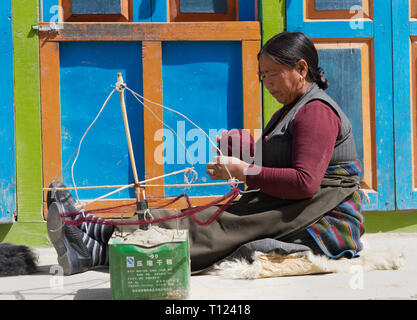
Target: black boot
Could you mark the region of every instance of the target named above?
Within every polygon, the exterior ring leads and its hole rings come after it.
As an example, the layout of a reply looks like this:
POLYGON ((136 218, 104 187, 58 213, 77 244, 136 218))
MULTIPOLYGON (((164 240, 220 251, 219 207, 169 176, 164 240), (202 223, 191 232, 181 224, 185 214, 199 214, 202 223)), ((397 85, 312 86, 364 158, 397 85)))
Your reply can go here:
MULTIPOLYGON (((48 191, 47 196, 47 204, 48 208, 54 201, 62 203, 67 213, 68 212, 80 212, 80 214, 71 219, 75 220, 82 217, 88 217, 93 219, 93 221, 87 223, 85 222, 79 225, 79 227, 82 231, 86 233, 95 240, 106 245, 112 235, 114 231, 114 226, 110 225, 106 225, 100 224, 104 219, 94 216, 90 214, 85 214, 84 211, 76 208, 76 201, 68 190, 57 190, 55 191, 48 191)), ((58 181, 55 181, 50 184, 49 188, 64 188, 66 187, 63 183, 58 181)))
POLYGON ((48 235, 58 255, 58 263, 63 268, 64 276, 86 271, 93 266, 93 259, 87 247, 83 241, 83 233, 78 227, 66 225, 62 220, 60 215, 66 212, 62 203, 58 202, 52 202, 49 207, 47 221, 47 225, 48 235))
MULTIPOLYGON (((52 203, 55 202, 59 202, 64 203, 66 207, 68 206, 75 207, 76 203, 76 201, 68 190, 55 190, 53 191, 48 191, 47 194, 47 207, 49 208, 52 203)), ((53 181, 49 186, 49 188, 66 188, 66 185, 59 181, 53 181)))

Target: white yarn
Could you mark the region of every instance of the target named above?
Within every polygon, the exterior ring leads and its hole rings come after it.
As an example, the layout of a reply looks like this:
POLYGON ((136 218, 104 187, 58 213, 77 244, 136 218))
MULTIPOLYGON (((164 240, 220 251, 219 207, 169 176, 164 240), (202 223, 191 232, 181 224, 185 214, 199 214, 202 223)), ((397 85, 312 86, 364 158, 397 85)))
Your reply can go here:
MULTIPOLYGON (((121 92, 126 89, 133 95, 135 99, 139 101, 160 123, 174 133, 178 140, 184 148, 189 159, 190 163, 193 167, 188 171, 184 173, 184 183, 189 185, 193 183, 198 179, 198 175, 193 166, 193 160, 186 147, 184 141, 181 140, 173 129, 166 124, 147 106, 139 98, 179 115, 185 119, 204 134, 221 156, 225 156, 222 152, 205 131, 183 114, 173 109, 167 107, 161 104, 159 104, 146 98, 127 87, 126 83, 118 79, 114 88, 106 99, 103 105, 94 119, 83 134, 81 139, 75 152, 76 154, 71 167, 71 176, 77 202, 75 207, 83 207, 87 204, 80 201, 74 175, 74 167, 78 159, 78 158, 82 144, 87 134, 102 113, 108 102, 115 91, 121 92)), ((225 168, 230 178, 229 180, 231 189, 238 186, 238 180, 232 176, 226 165, 225 168)), ((239 191, 242 193, 259 191, 259 189, 255 190, 245 191, 239 191)), ((69 162, 74 155, 74 153, 68 161, 69 162)))
MULTIPOLYGON (((178 111, 175 110, 158 103, 157 103, 146 98, 127 87, 126 88, 127 90, 132 93, 132 94, 144 107, 145 105, 143 102, 138 99, 138 97, 150 103, 175 113, 179 115, 185 119, 204 134, 208 140, 214 147, 219 153, 221 156, 225 156, 224 155, 220 149, 212 140, 206 132, 187 117, 183 114, 178 111)), ((234 179, 226 165, 225 168, 230 178, 230 179, 234 179)))

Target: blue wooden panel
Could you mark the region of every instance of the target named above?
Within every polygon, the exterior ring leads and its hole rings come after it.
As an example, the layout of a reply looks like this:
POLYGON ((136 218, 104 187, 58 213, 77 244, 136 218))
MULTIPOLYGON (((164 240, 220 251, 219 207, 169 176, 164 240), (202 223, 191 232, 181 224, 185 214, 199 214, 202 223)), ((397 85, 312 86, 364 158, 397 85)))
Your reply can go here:
POLYGON ((45 22, 53 22, 57 23, 59 19, 59 0, 41 0, 42 2, 42 21, 45 22))
POLYGON ((396 190, 397 204, 397 209, 408 209, 417 208, 417 194, 413 186, 413 173, 416 174, 413 169, 412 152, 412 147, 411 108, 415 107, 410 105, 411 98, 410 75, 410 68, 411 64, 410 57, 410 35, 415 35, 417 30, 415 22, 409 22, 409 5, 408 1, 398 1, 393 3, 392 11, 393 29, 394 85, 394 112, 395 124, 394 128, 395 132, 395 149, 396 185, 399 186, 396 190))
MULTIPOLYGON (((378 2, 378 6, 373 6, 373 21, 365 21, 362 28, 352 28, 351 21, 324 21, 316 22, 304 21, 303 1, 286 1, 287 15, 287 30, 303 32, 312 38, 320 38, 333 39, 340 42, 345 42, 344 38, 352 39, 373 38, 374 52, 374 71, 375 78, 371 80, 375 90, 375 142, 377 147, 376 172, 377 185, 374 191, 369 193, 370 204, 365 204, 365 210, 395 210, 394 156, 393 121, 392 56, 386 53, 392 51, 392 43, 386 39, 391 39, 391 0, 382 0, 378 2)), ((400 76, 409 79, 403 72, 400 76)), ((352 92, 350 88, 344 88, 347 92, 352 92)), ((403 48, 406 52, 410 52, 403 48)))
POLYGON ((155 0, 151 0, 152 22, 167 22, 168 18, 167 13, 167 1, 155 0))
POLYGON ((238 4, 238 17, 239 21, 255 21, 257 20, 255 6, 255 1, 251 0, 240 0, 238 4))
MULTIPOLYGON (((165 105, 178 110, 183 113, 213 137, 220 129, 242 128, 243 124, 242 71, 241 44, 237 42, 164 42, 163 47, 163 100, 165 105)), ((164 109, 164 119, 169 126, 177 131, 181 139, 186 140, 186 144, 196 165, 195 168, 198 174, 198 182, 213 182, 206 174, 206 163, 212 160, 213 155, 212 146, 202 134, 182 118, 164 109)), ((184 149, 177 141, 175 137, 167 132, 165 173, 182 169, 189 165, 184 149)), ((207 196, 215 194, 225 194, 230 190, 228 186, 213 187, 193 187, 187 193, 193 196, 207 196)), ((183 175, 165 178, 165 183, 183 183, 183 175)), ((178 195, 183 190, 176 188, 165 188, 166 195, 178 195)))
POLYGON ((2 93, 0 97, 0 155, 0 223, 13 223, 13 214, 15 210, 15 178, 14 157, 15 153, 14 142, 14 115, 13 92, 13 69, 12 24, 12 4, 10 0, 0 2, 0 30, 3 30, 0 34, 0 67, 2 71, 2 77, 0 77, 0 85, 2 89, 2 93))
POLYGON ((72 0, 72 13, 75 14, 121 14, 122 12, 121 4, 121 0, 87 0, 89 1, 81 0, 72 0))
POLYGON ((392 38, 392 31, 391 26, 392 22, 391 7, 391 0, 378 1, 378 5, 374 5, 374 22, 375 24, 374 45, 375 100, 376 130, 377 154, 377 170, 378 192, 378 206, 373 206, 381 210, 391 210, 395 209, 395 185, 398 186, 398 182, 393 183, 395 178, 394 153, 394 140, 393 129, 394 125, 393 112, 393 62, 392 55, 386 54, 393 51, 392 42, 387 40, 392 38))
MULTIPOLYGON (((75 151, 82 136, 99 111, 117 79, 117 72, 122 72, 125 81, 129 87, 137 92, 142 93, 142 70, 141 43, 119 42, 69 42, 60 44, 60 77, 62 160, 63 166, 75 151)), ((84 140, 77 163, 74 168, 76 183, 79 186, 126 184, 134 182, 129 157, 118 92, 116 92, 102 114, 84 140)), ((143 179, 144 174, 143 119, 143 111, 136 101, 126 91, 126 104, 139 178, 143 179)), ((103 194, 103 190, 79 191, 80 198, 93 198, 103 194)), ((134 189, 118 193, 112 198, 134 198, 134 189)), ((63 173, 64 181, 67 185, 72 185, 70 169, 73 161, 63 173)))
POLYGON ((151 4, 151 0, 134 0, 133 2, 132 0, 132 5, 133 21, 136 22, 151 22, 152 20, 152 13, 153 13, 151 4))
POLYGON ((224 0, 180 0, 180 11, 184 13, 227 13, 227 2, 224 0))
POLYGON ((415 21, 411 21, 413 22, 409 22, 410 34, 410 35, 417 36, 417 22, 415 21))
POLYGON ((362 8, 363 1, 361 0, 315 0, 315 6, 316 10, 349 10, 354 6, 361 6, 362 8))
POLYGON ((361 54, 360 49, 323 49, 319 51, 319 58, 320 64, 325 72, 325 77, 329 80, 330 86, 326 91, 339 105, 348 117, 352 124, 352 128, 355 140, 359 159, 363 165, 363 141, 362 143, 363 131, 362 102, 362 88, 361 65, 361 54))

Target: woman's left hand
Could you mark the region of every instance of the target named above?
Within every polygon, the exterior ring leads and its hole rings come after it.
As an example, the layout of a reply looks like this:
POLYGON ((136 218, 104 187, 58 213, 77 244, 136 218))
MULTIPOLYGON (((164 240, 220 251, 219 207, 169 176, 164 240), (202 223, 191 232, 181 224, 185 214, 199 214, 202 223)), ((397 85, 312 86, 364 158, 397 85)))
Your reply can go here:
POLYGON ((213 162, 206 165, 207 169, 206 172, 210 177, 211 179, 216 180, 229 180, 230 176, 226 170, 226 166, 232 176, 240 181, 246 181, 245 170, 249 165, 249 164, 235 157, 219 156, 213 157, 213 162))

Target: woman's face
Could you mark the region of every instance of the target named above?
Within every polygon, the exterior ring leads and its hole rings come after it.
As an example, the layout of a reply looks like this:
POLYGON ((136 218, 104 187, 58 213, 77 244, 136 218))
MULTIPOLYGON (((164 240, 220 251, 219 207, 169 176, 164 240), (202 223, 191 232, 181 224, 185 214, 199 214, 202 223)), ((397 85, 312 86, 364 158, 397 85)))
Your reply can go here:
POLYGON ((266 88, 277 101, 285 105, 289 104, 304 93, 305 85, 303 73, 298 66, 295 68, 280 64, 277 63, 265 54, 261 54, 259 61, 259 67, 260 75, 266 88))

